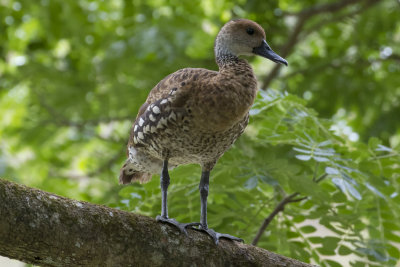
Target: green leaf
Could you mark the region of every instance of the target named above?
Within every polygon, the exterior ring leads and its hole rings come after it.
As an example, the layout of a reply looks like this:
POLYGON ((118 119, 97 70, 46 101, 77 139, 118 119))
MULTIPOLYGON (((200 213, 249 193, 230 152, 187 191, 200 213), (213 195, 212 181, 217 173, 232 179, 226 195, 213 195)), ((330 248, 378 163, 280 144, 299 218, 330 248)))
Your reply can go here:
POLYGON ((295 157, 300 160, 305 161, 307 161, 311 159, 311 156, 309 155, 296 155, 295 157))
POLYGON ((321 254, 326 255, 334 255, 336 254, 335 251, 340 240, 340 238, 334 237, 324 237, 322 241, 322 247, 317 249, 321 254))
POLYGON ((348 255, 352 253, 352 250, 350 249, 346 246, 345 245, 341 245, 339 248, 338 253, 343 256, 348 255))
POLYGON ((324 260, 324 262, 325 262, 329 265, 327 266, 334 267, 343 267, 341 266, 343 265, 338 262, 331 260, 324 260))
POLYGON ((339 170, 338 170, 335 168, 330 167, 326 167, 325 170, 326 173, 332 175, 338 175, 340 173, 339 170))
POLYGON ((323 238, 321 237, 311 237, 309 238, 310 242, 311 242, 315 244, 322 244, 323 240, 323 238))
POLYGON ((351 184, 342 178, 335 177, 331 179, 334 184, 343 192, 348 192, 355 198, 359 200, 363 199, 362 198, 360 194, 356 188, 351 184))
POLYGON ((324 157, 314 156, 313 158, 318 162, 325 162, 329 161, 329 159, 324 157))
POLYGON ((312 233, 316 231, 316 228, 314 226, 309 225, 305 226, 304 226, 299 229, 304 233, 312 233))
POLYGON ((244 183, 244 186, 245 188, 250 190, 255 188, 257 186, 258 182, 258 178, 255 176, 254 176, 250 178, 244 183))
POLYGON ((264 183, 268 184, 272 186, 276 186, 279 185, 278 181, 271 177, 269 176, 262 175, 258 176, 259 180, 263 182, 264 183))
POLYGON ((381 145, 381 140, 377 139, 379 138, 373 137, 368 140, 368 145, 370 149, 374 150, 379 146, 377 145, 381 145))
POLYGON ((385 196, 380 192, 375 187, 368 183, 364 184, 366 185, 368 189, 369 189, 375 194, 382 198, 385 198, 385 196))

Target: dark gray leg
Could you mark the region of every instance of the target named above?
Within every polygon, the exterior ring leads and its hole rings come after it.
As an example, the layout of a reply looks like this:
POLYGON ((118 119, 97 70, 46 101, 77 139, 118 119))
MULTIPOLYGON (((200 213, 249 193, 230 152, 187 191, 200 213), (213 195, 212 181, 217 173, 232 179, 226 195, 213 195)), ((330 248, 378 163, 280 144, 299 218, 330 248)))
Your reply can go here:
POLYGON ((162 202, 161 213, 161 217, 168 219, 167 197, 167 193, 168 187, 170 183, 170 177, 168 171, 168 160, 164 160, 163 165, 162 172, 160 178, 160 183, 162 195, 162 202))
POLYGON ((208 171, 203 171, 202 174, 199 186, 200 195, 201 203, 201 216, 200 218, 201 228, 205 230, 208 229, 207 220, 207 199, 209 191, 209 176, 210 172, 208 171))
POLYGON ((156 217, 156 220, 162 222, 171 224, 175 226, 187 235, 186 227, 197 226, 201 224, 199 223, 180 223, 178 222, 174 219, 168 217, 167 198, 167 190, 170 183, 170 177, 168 171, 168 160, 164 160, 163 165, 162 172, 160 178, 160 183, 162 196, 161 211, 161 217, 160 215, 156 217))
POLYGON ((218 245, 220 237, 221 238, 225 238, 236 241, 243 242, 243 240, 239 238, 232 236, 228 234, 223 234, 216 232, 212 229, 209 229, 207 223, 207 199, 209 191, 209 179, 210 171, 203 171, 202 173, 200 182, 199 187, 201 202, 201 207, 200 228, 203 232, 204 231, 210 235, 213 239, 216 245, 217 243, 218 245))

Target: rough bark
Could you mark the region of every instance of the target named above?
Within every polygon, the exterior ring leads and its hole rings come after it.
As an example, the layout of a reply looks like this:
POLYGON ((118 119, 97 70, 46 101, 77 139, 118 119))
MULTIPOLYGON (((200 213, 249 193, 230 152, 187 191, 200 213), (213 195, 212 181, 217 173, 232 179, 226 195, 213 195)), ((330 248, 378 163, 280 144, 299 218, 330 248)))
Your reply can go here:
POLYGON ((199 266, 312 266, 307 264, 276 254, 254 246, 223 240, 216 246, 208 236, 203 233, 193 230, 188 231, 188 237, 178 231, 174 227, 156 222, 153 218, 89 203, 70 199, 0 179, 0 255, 30 263, 43 266, 199 266))

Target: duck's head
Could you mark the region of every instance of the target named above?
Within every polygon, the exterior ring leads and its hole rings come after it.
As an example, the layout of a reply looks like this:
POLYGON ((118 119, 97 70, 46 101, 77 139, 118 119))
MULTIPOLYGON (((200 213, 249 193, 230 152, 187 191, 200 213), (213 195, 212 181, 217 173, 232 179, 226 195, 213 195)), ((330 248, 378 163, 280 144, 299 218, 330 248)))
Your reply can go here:
POLYGON ((231 55, 235 56, 246 55, 258 55, 271 60, 274 62, 288 65, 287 61, 274 52, 270 47, 266 41, 266 36, 262 27, 253 21, 245 19, 239 19, 235 20, 232 20, 225 24, 217 35, 215 43, 215 53, 217 58, 231 55))

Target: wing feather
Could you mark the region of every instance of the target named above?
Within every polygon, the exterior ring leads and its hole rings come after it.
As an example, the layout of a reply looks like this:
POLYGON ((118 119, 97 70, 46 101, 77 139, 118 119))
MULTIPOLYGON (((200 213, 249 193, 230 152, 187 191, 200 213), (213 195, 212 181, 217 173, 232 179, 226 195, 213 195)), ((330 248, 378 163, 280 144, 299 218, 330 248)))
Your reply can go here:
POLYGON ((185 115, 185 110, 184 108, 191 94, 197 92, 199 85, 199 79, 216 75, 216 72, 204 69, 182 69, 169 75, 159 82, 150 92, 146 101, 140 108, 136 119, 132 127, 128 146, 142 146, 151 142, 150 137, 165 129, 170 124, 176 123, 181 117, 185 115))

